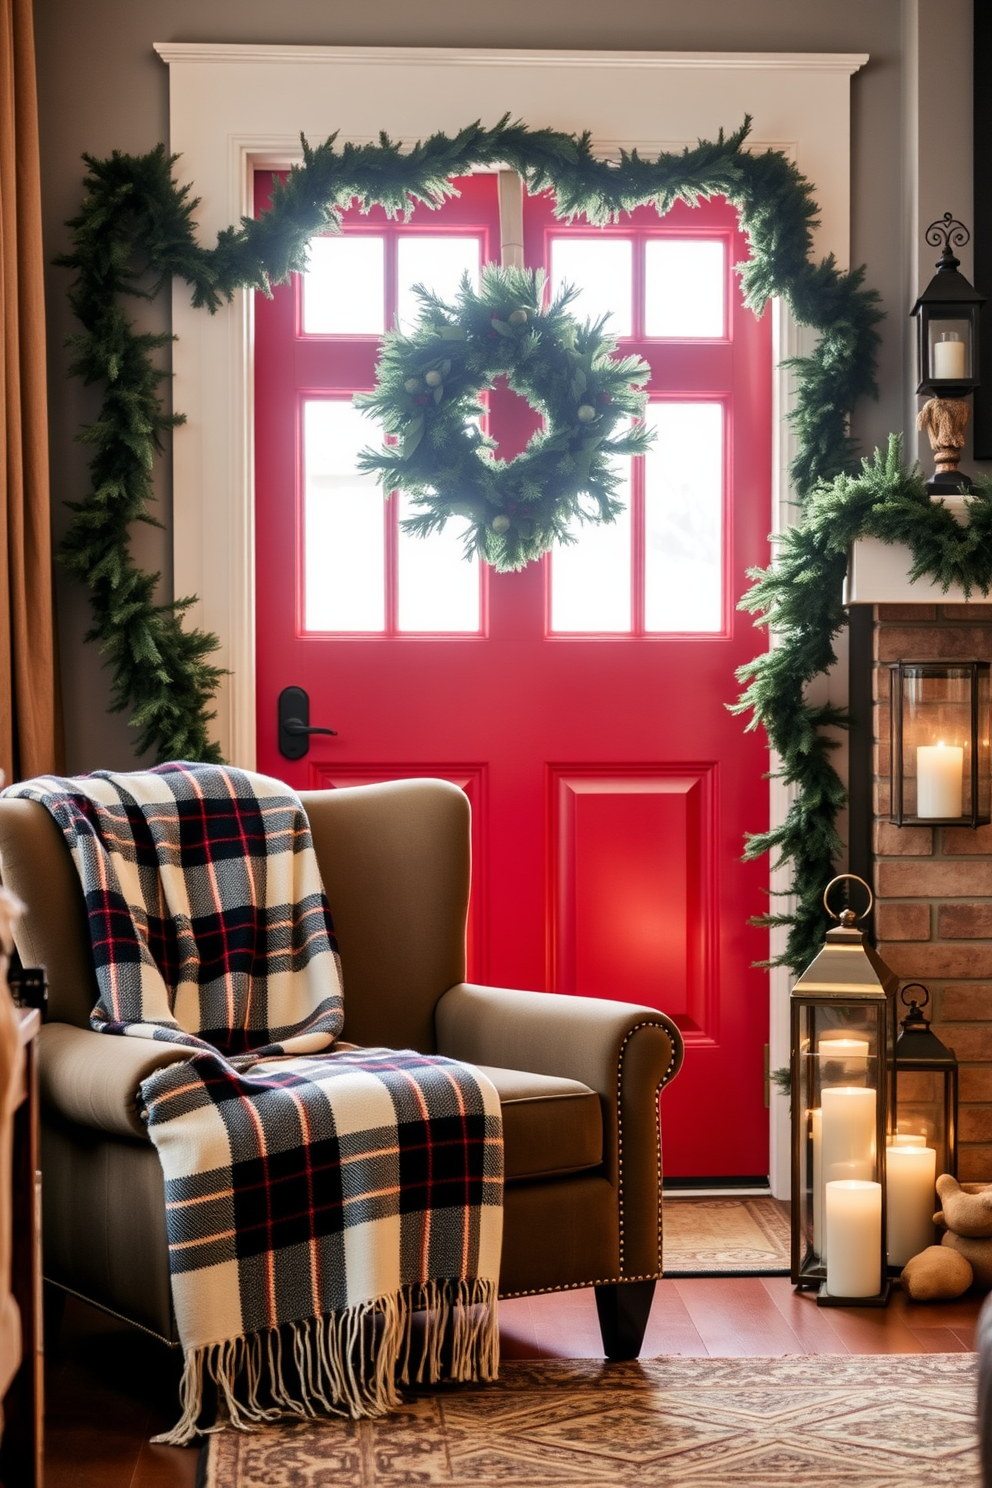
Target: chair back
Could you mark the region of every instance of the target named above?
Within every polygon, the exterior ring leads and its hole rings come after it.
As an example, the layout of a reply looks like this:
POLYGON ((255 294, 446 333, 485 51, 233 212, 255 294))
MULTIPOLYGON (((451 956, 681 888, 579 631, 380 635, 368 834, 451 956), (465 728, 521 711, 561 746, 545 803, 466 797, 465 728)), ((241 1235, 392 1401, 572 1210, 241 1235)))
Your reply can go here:
MULTIPOLYGON (((345 1038, 360 1044, 435 1050, 434 1008, 442 993, 465 977, 465 938, 470 878, 469 805, 463 792, 448 782, 430 778, 302 793, 340 945, 344 976, 345 1038)), ((98 994, 81 887, 61 831, 43 805, 28 799, 0 798, 0 879, 26 906, 13 934, 24 965, 47 968, 50 1019, 86 1027, 98 994)))
POLYGON ((345 1015, 344 1038, 360 1044, 435 1052, 434 1008, 445 990, 465 979, 465 948, 470 876, 470 807, 465 793, 451 783, 435 779, 413 779, 302 794, 335 924, 343 966, 345 1015))

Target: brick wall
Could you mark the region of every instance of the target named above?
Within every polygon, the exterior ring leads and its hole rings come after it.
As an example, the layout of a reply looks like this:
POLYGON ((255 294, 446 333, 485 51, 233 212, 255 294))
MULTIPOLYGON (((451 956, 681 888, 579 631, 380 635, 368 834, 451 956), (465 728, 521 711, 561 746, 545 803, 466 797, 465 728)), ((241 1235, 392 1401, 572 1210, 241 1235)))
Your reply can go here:
POLYGON ((992 828, 898 827, 889 822, 889 663, 901 659, 992 659, 992 605, 877 605, 875 613, 875 791, 875 853, 876 929, 880 954, 902 980, 921 980, 931 989, 934 1029, 958 1057, 960 1069, 959 1178, 992 1182, 992 828))

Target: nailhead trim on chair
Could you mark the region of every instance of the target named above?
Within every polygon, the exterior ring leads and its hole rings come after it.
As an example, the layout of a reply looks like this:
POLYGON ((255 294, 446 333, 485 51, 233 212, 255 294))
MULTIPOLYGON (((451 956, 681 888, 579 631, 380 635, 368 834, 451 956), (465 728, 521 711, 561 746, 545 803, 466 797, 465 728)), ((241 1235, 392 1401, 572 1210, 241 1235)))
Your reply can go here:
MULTIPOLYGON (((660 1279, 662 1270, 637 1276, 624 1275, 623 1164, 622 1089, 622 1064, 627 1043, 640 1030, 647 1027, 659 1028, 668 1033, 672 1044, 672 1055, 669 1065, 659 1083, 655 1093, 656 1104, 664 1085, 673 1077, 680 1061, 676 1059, 676 1045, 666 1024, 652 1020, 646 1020, 629 1030, 618 1053, 617 1074, 618 1195, 620 1276, 566 1284, 562 1286, 530 1289, 499 1295, 508 1299, 617 1283, 660 1279)), ((657 1223, 657 1255, 661 1261, 663 1240, 660 1196, 662 1189, 662 1163, 660 1117, 656 1127, 656 1173, 659 1196, 657 1223)))

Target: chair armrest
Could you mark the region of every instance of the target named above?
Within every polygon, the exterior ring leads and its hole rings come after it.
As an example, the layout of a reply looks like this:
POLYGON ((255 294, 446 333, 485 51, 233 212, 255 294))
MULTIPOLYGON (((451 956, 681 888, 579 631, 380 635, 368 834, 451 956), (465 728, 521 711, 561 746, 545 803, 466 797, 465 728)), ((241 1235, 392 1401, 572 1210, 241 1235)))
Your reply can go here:
POLYGON ((683 1041, 675 1024, 661 1012, 644 1006, 590 998, 492 988, 463 983, 449 989, 440 999, 435 1013, 438 1052, 469 1062, 575 1079, 599 1093, 603 1118, 603 1175, 615 1190, 619 1231, 618 1272, 625 1280, 657 1277, 662 1267, 661 1220, 662 1156, 658 1093, 678 1072, 683 1059, 683 1041))
POLYGON ((128 1137, 147 1137, 147 1129, 137 1110, 138 1085, 158 1067, 191 1057, 191 1048, 158 1040, 104 1034, 55 1021, 42 1027, 39 1037, 39 1086, 41 1103, 66 1119, 105 1132, 128 1137))
POLYGON ((655 1092, 676 1076, 683 1060, 683 1040, 676 1025, 666 1015, 645 1006, 600 999, 505 989, 460 983, 441 996, 435 1012, 438 1053, 471 1062, 580 1080, 613 1104, 617 1098, 621 1066, 629 1041, 637 1038, 640 1074, 655 1092))

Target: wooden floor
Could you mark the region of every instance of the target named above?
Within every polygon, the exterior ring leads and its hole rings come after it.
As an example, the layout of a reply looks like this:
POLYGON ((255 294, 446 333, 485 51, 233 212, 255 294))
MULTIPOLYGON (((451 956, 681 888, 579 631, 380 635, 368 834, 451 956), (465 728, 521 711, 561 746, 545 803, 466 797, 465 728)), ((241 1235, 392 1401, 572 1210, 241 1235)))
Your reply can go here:
MULTIPOLYGON (((70 1299, 59 1343, 49 1360, 46 1488, 193 1488, 198 1451, 152 1446, 147 1438, 175 1423, 178 1357, 143 1335, 70 1299)), ((749 1356, 804 1354, 960 1352, 970 1350, 980 1297, 932 1305, 911 1304, 897 1290, 886 1309, 819 1309, 812 1295, 794 1293, 787 1278, 667 1279, 659 1284, 642 1355, 749 1356)), ((601 1357, 595 1302, 591 1290, 501 1302, 502 1357, 601 1357)))

